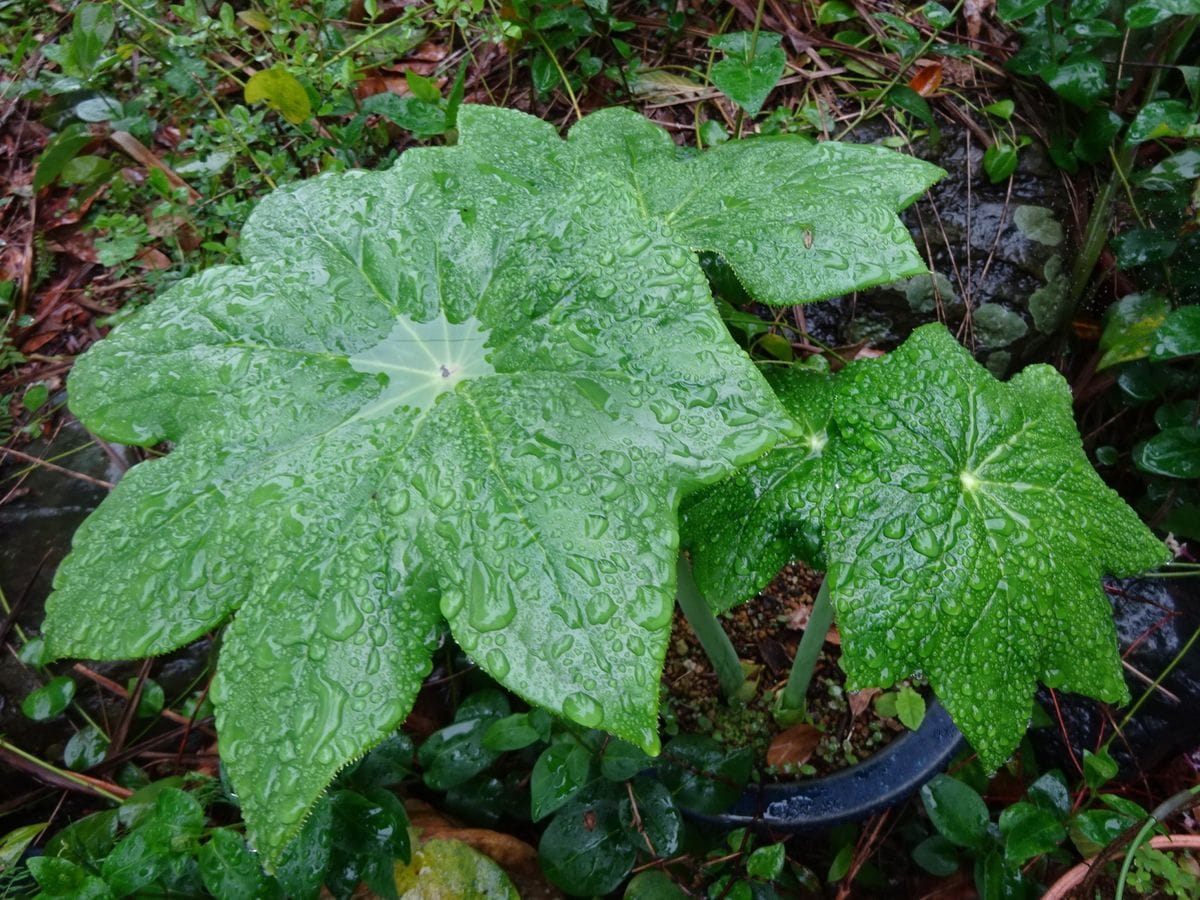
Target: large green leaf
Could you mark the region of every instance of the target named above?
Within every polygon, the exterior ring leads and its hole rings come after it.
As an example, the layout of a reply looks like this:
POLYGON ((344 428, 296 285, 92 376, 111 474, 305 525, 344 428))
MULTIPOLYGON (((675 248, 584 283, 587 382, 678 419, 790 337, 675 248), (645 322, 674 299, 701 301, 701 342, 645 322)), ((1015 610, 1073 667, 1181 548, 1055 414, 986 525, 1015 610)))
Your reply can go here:
POLYGON ((214 689, 221 748, 256 847, 274 858, 336 771, 384 737, 410 709, 444 616, 458 641, 488 673, 531 702, 656 751, 658 682, 672 615, 678 498, 764 452, 791 423, 758 372, 729 338, 715 311, 694 248, 716 248, 751 278, 785 271, 797 299, 806 272, 830 263, 823 249, 795 267, 788 258, 805 248, 801 233, 778 225, 803 214, 802 198, 821 215, 859 223, 840 253, 854 265, 820 284, 852 287, 920 266, 892 211, 919 191, 937 170, 879 148, 820 149, 796 140, 746 142, 742 150, 683 159, 666 134, 631 112, 611 110, 584 119, 563 142, 549 125, 514 111, 464 106, 458 146, 410 151, 389 172, 328 176, 277 191, 260 204, 242 234, 246 265, 213 269, 172 288, 79 360, 69 384, 72 410, 109 441, 175 444, 171 455, 135 467, 80 529, 48 605, 46 637, 54 654, 106 658, 159 653, 183 645, 237 613, 226 634, 214 689))
MULTIPOLYGON (((226 639, 214 692, 222 749, 256 844, 274 856, 335 772, 403 718, 427 669, 440 612, 484 669, 530 700, 656 750, 657 681, 671 616, 676 497, 766 449, 787 421, 760 377, 722 330, 696 259, 640 194, 627 145, 652 139, 636 115, 605 113, 581 124, 569 145, 538 120, 502 110, 463 109, 460 147, 407 153, 392 172, 325 178, 278 192, 262 203, 243 234, 247 266, 214 269, 175 288, 81 359, 70 383, 73 410, 104 437, 133 444, 175 443, 173 454, 135 468, 79 531, 74 552, 59 570, 45 628, 54 653, 108 658, 163 652, 193 639, 239 610, 226 639)), ((689 168, 665 158, 666 171, 689 168)))
POLYGON ((843 661, 851 687, 887 686, 913 672, 923 672, 987 767, 996 768, 1008 757, 1028 726, 1035 682, 1116 702, 1127 700, 1110 608, 1099 583, 1102 574, 1130 575, 1164 562, 1167 552, 1125 503, 1099 480, 1084 454, 1072 416, 1070 392, 1064 380, 1049 366, 1031 366, 1007 383, 996 382, 939 324, 919 328, 902 347, 882 359, 856 364, 839 377, 845 380, 834 397, 834 419, 840 435, 828 448, 836 474, 826 522, 828 577, 843 638, 843 661))
POLYGON ((773 366, 765 370, 767 379, 799 428, 763 457, 739 469, 734 475, 687 498, 681 510, 681 540, 691 554, 696 583, 713 610, 720 613, 749 598, 766 586, 783 566, 796 559, 824 568, 821 534, 828 467, 825 454, 835 381, 827 372, 791 367, 773 366))

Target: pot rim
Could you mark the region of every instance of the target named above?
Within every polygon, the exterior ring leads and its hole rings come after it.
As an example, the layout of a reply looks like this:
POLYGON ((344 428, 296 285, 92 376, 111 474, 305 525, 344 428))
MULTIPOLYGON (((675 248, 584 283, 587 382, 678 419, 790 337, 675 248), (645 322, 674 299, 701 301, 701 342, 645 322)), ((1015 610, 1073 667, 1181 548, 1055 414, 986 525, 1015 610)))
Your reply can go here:
POLYGON ((750 785, 727 812, 720 814, 707 814, 685 809, 690 818, 726 829, 751 827, 786 833, 822 831, 844 823, 857 821, 903 802, 936 775, 942 772, 965 744, 965 740, 942 705, 933 699, 920 728, 901 735, 864 761, 827 776, 791 782, 750 785))

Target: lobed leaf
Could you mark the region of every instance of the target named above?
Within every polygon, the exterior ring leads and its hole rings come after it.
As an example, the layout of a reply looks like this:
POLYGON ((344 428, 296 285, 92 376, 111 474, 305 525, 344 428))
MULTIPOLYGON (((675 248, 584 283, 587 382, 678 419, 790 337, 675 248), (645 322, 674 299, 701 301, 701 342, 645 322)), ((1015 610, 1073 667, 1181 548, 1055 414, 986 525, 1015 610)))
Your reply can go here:
POLYGON ((1118 703, 1127 700, 1110 608, 1100 584, 1102 574, 1129 575, 1157 566, 1168 557, 1163 546, 1114 492, 1101 483, 1085 456, 1073 421, 1070 392, 1061 376, 1048 366, 1031 366, 1007 383, 996 382, 939 324, 922 327, 889 357, 852 366, 834 400, 839 439, 831 444, 836 484, 826 523, 828 577, 843 637, 843 661, 851 688, 889 685, 913 672, 923 672, 988 769, 1003 763, 1027 729, 1036 682, 1118 703))
POLYGON ((798 427, 767 454, 739 469, 734 475, 687 498, 681 509, 681 542, 690 551, 697 585, 715 612, 722 612, 756 595, 789 562, 800 559, 820 568, 824 568, 821 532, 829 469, 824 451, 828 441, 835 380, 828 372, 776 366, 765 368, 767 380, 798 427))

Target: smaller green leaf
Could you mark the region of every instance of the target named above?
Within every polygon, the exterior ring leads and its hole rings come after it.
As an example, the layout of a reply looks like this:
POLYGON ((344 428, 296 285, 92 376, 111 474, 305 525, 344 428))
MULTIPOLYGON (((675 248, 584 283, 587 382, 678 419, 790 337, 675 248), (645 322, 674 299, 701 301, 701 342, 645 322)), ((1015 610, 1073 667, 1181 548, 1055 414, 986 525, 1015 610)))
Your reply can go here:
POLYGON ((668 874, 660 870, 654 869, 649 869, 635 875, 628 884, 623 895, 623 900, 685 900, 688 896, 668 874))
POLYGON ((1163 192, 1190 189, 1196 179, 1200 178, 1200 148, 1192 147, 1173 154, 1164 159, 1148 170, 1135 174, 1136 184, 1144 190, 1163 192))
POLYGON ((908 113, 924 124, 931 128, 936 128, 936 122, 931 107, 926 99, 910 87, 906 85, 896 85, 886 95, 887 102, 894 107, 908 113))
POLYGON ((1105 105, 1089 111, 1074 141, 1073 148, 1076 155, 1086 162, 1097 163, 1107 159, 1112 144, 1124 124, 1123 119, 1105 105))
POLYGON ((412 97, 401 97, 395 94, 386 92, 373 95, 365 100, 362 105, 362 111, 369 114, 380 115, 402 128, 421 138, 435 136, 445 133, 448 127, 446 111, 439 105, 431 103, 412 97))
POLYGON ((1094 753, 1087 750, 1083 750, 1083 767, 1086 785, 1095 790, 1115 777, 1119 770, 1119 766, 1112 758, 1106 748, 1102 749, 1094 753))
POLYGON ((1093 809, 1080 812, 1072 817, 1069 828, 1069 836, 1076 848, 1082 855, 1090 857, 1102 850, 1138 820, 1111 810, 1093 809))
POLYGON ((1058 95, 1071 104, 1086 109, 1108 92, 1107 72, 1104 63, 1090 55, 1075 54, 1060 65, 1048 67, 1042 74, 1049 85, 1058 95))
POLYGON ((1005 181, 1015 172, 1018 164, 1018 148, 1006 140, 997 140, 986 149, 983 159, 984 170, 993 184, 1005 181))
POLYGON ((1001 813, 998 826, 1005 839, 1004 852, 1007 862, 1018 866, 1033 858, 1053 851, 1066 836, 1066 830, 1059 818, 1053 813, 1031 803, 1018 802, 1010 806, 1001 813))
POLYGON ((1192 426, 1165 429, 1135 448, 1133 458, 1135 465, 1142 471, 1174 478, 1189 479, 1200 478, 1200 429, 1192 426))
POLYGON ((1156 360, 1162 360, 1200 354, 1200 305, 1192 305, 1180 308, 1169 314, 1158 328, 1149 351, 1149 358, 1156 360))
POLYGON ((756 38, 751 32, 734 32, 710 37, 709 46, 724 52, 726 56, 712 67, 711 80, 722 92, 752 117, 757 115, 770 92, 782 76, 787 63, 786 55, 780 46, 781 36, 770 32, 760 32, 756 38))
POLYGON ((921 789, 921 799, 927 814, 940 834, 953 843, 961 847, 978 849, 983 846, 988 834, 989 815, 984 801, 976 791, 959 781, 946 775, 938 775, 921 789))
POLYGON ((406 83, 413 96, 417 99, 429 103, 439 103, 442 99, 439 88, 433 78, 421 75, 412 71, 405 71, 405 78, 406 83))
POLYGON ((22 404, 28 412, 34 413, 47 403, 49 396, 49 388, 43 383, 37 383, 28 388, 22 398, 22 404))
POLYGON ((117 810, 113 809, 83 817, 67 826, 48 841, 45 847, 45 856, 62 857, 94 869, 98 868, 103 859, 109 854, 115 844, 119 824, 117 810))
POLYGON ((508 714, 508 704, 499 691, 479 691, 465 700, 457 710, 454 723, 433 733, 418 750, 418 759, 424 770, 423 777, 426 785, 436 790, 446 790, 466 781, 492 764, 500 752, 488 746, 485 739, 491 726, 508 714))
POLYGON ((1021 870, 1009 864, 998 851, 992 851, 976 858, 974 872, 976 889, 980 900, 1021 900, 1027 895, 1021 870))
POLYGON ((817 12, 817 24, 823 26, 852 20, 857 17, 857 13, 853 6, 843 0, 826 0, 819 5, 817 12))
POLYGON ((409 821, 403 806, 397 797, 384 789, 370 789, 363 793, 346 790, 337 791, 332 793, 333 847, 354 854, 369 854, 375 851, 381 851, 406 861, 410 859, 409 821))
POLYGON ((84 869, 65 859, 42 856, 29 859, 27 866, 42 890, 39 897, 48 900, 112 900, 113 893, 103 880, 87 873, 84 869))
POLYGON ((240 835, 228 828, 218 828, 211 833, 210 838, 200 849, 197 859, 201 879, 205 887, 215 898, 258 898, 269 896, 266 879, 255 854, 251 852, 240 835))
POLYGON ((538 821, 561 807, 579 792, 586 783, 590 767, 590 755, 573 740, 563 740, 553 744, 544 751, 535 763, 531 775, 531 814, 534 821, 538 821))
POLYGON ((933 875, 944 878, 954 874, 959 868, 958 850, 954 844, 940 834, 936 834, 927 838, 919 843, 912 851, 913 860, 923 869, 933 875))
POLYGON ((876 714, 884 718, 898 718, 898 692, 892 691, 885 691, 877 696, 874 701, 874 707, 876 714))
POLYGON ((18 653, 18 658, 25 664, 36 667, 42 666, 53 660, 46 651, 44 638, 36 637, 30 639, 23 645, 18 653))
POLYGON ((682 816, 669 791, 661 782, 653 778, 636 778, 628 784, 634 794, 632 803, 627 789, 619 787, 618 813, 620 820, 626 828, 626 835, 637 847, 649 849, 647 842, 659 857, 671 857, 679 849, 683 828, 682 816))
POLYGON ((55 181, 63 171, 66 165, 86 146, 93 140, 93 135, 87 125, 79 123, 73 123, 62 130, 50 141, 38 160, 31 186, 35 192, 40 191, 55 181))
POLYGON ((1170 313, 1170 303, 1165 297, 1150 293, 1142 294, 1129 294, 1110 307, 1105 317, 1105 326, 1098 345, 1103 353, 1097 365, 1098 370, 1145 357, 1149 353, 1156 333, 1170 313))
POLYGON ((746 873, 752 877, 768 881, 778 878, 782 871, 786 860, 785 845, 781 843, 777 843, 755 849, 746 860, 746 873))
POLYGON ((1009 121, 1015 110, 1015 103, 1010 99, 1004 99, 987 105, 983 107, 984 111, 1004 121, 1009 121))
POLYGON ((76 688, 75 682, 68 676, 59 676, 32 692, 22 701, 21 708, 25 716, 36 721, 43 721, 57 716, 67 708, 74 696, 76 688))
POLYGON ((1071 805, 1070 794, 1065 779, 1061 773, 1056 770, 1040 776, 1028 789, 1027 793, 1033 804, 1052 813, 1061 820, 1069 814, 1071 805))
POLYGON ((1132 146, 1151 140, 1179 136, 1196 121, 1196 114, 1181 100, 1161 100, 1148 103, 1138 111, 1130 125, 1126 138, 1126 144, 1132 146))
POLYGON ((855 848, 853 844, 846 844, 839 849, 831 863, 826 878, 827 882, 832 883, 838 882, 847 875, 853 861, 855 848))
POLYGON ((311 104, 307 93, 302 84, 292 75, 282 68, 275 67, 257 72, 248 79, 244 87, 244 98, 247 103, 264 102, 271 108, 279 112, 291 123, 298 124, 307 120, 312 114, 311 104))
POLYGON ((71 58, 80 73, 86 76, 92 73, 115 29, 113 12, 110 4, 84 3, 77 7, 73 21, 71 44, 71 58))
POLYGON ((103 760, 109 745, 109 739, 95 726, 89 724, 72 736, 64 749, 64 760, 67 768, 77 771, 82 771, 90 768, 103 760))
POLYGON ((317 803, 298 835, 285 845, 275 867, 274 875, 285 895, 296 900, 310 900, 319 894, 330 861, 332 845, 333 803, 330 794, 325 794, 317 803))
POLYGON ((660 776, 663 782, 671 791, 677 805, 703 813, 722 813, 738 798, 748 781, 753 764, 753 753, 747 747, 734 751, 728 750, 710 738, 699 735, 680 735, 669 742, 663 750, 660 776))
POLYGON ((902 724, 910 730, 914 731, 920 728, 925 716, 926 710, 925 699, 911 687, 905 686, 896 694, 896 713, 902 724))
POLYGON ((18 827, 0 837, 0 874, 7 872, 17 864, 25 851, 47 826, 48 822, 41 822, 18 827))
POLYGON ((1132 228, 1111 239, 1111 244, 1116 254, 1118 268, 1122 270, 1164 262, 1174 253, 1179 242, 1172 232, 1151 228, 1132 228))
POLYGON ((499 752, 523 749, 538 741, 540 737, 538 731, 531 723, 528 713, 516 713, 494 721, 488 727, 483 736, 482 744, 487 749, 499 752))
POLYGON ((996 7, 998 17, 1005 23, 1023 18, 1047 5, 1050 0, 998 0, 996 7))
POLYGON ((616 889, 629 873, 636 859, 636 846, 621 821, 617 802, 605 799, 591 804, 572 803, 558 813, 543 833, 538 846, 539 861, 543 872, 552 882, 571 894, 581 895, 606 894, 616 889))
POLYGON ((347 781, 350 786, 359 789, 393 786, 412 774, 414 751, 412 740, 404 734, 394 733, 368 753, 354 770, 348 774, 347 781))
POLYGON ((1125 24, 1133 30, 1148 28, 1176 15, 1200 15, 1200 4, 1195 0, 1140 0, 1125 10, 1125 24))
POLYGON ((621 782, 631 779, 640 772, 652 766, 654 761, 639 748, 625 741, 614 739, 608 742, 604 749, 600 762, 601 775, 610 781, 621 782))
MULTIPOLYGON (((148 718, 159 715, 165 704, 165 692, 161 685, 153 679, 146 679, 143 685, 137 709, 137 717, 142 718, 148 718)), ((132 695, 137 684, 137 679, 129 679, 127 683, 127 691, 132 695)))

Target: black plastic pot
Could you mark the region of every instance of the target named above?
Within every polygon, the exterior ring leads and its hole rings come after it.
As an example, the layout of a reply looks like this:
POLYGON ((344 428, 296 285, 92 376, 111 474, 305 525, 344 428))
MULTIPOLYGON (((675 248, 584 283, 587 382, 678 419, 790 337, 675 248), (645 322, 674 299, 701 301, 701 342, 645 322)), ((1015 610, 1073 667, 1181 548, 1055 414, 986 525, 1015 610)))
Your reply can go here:
POLYGON ((935 701, 930 704, 919 730, 905 733, 861 763, 826 777, 793 782, 750 786, 728 812, 718 815, 703 814, 684 810, 692 818, 723 828, 754 827, 777 832, 805 832, 822 831, 844 823, 858 821, 904 801, 937 774, 943 771, 966 742, 942 706, 935 701))

